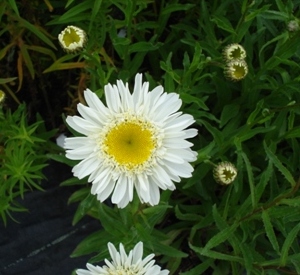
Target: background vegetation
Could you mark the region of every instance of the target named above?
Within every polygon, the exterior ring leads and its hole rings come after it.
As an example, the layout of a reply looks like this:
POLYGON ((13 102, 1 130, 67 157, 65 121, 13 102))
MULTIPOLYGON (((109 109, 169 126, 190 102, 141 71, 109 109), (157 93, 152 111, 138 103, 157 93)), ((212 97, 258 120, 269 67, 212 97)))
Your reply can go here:
POLYGON ((194 115, 199 134, 192 142, 198 154, 193 177, 178 184, 175 192, 162 191, 160 205, 149 207, 135 201, 123 210, 99 202, 90 193, 90 185, 86 180, 70 179, 61 185, 79 185, 69 202, 78 202, 78 209, 74 216, 74 224, 87 214, 99 220, 99 231, 93 233, 77 246, 72 256, 91 254, 91 262, 98 262, 108 255, 106 242, 123 243, 129 250, 139 241, 143 241, 147 252, 153 251, 159 258, 160 263, 173 274, 193 275, 204 274, 300 274, 300 251, 298 235, 300 230, 300 200, 299 187, 300 147, 299 143, 300 131, 300 33, 299 28, 300 0, 260 0, 254 1, 156 0, 111 0, 27 1, 3 0, 0 5, 1 30, 0 35, 0 88, 7 94, 0 113, 0 212, 5 223, 7 214, 23 209, 15 203, 15 198, 32 188, 39 188, 39 181, 43 177, 42 168, 50 158, 72 165, 52 143, 55 133, 67 132, 61 115, 76 114, 76 104, 82 100, 82 92, 87 86, 102 98, 104 85, 120 79, 131 84, 137 72, 143 72, 151 87, 162 84, 167 92, 178 92, 184 103, 181 111, 194 115), (240 43, 247 52, 248 75, 240 82, 232 82, 224 76, 225 63, 222 57, 222 50, 230 43, 240 43), (88 45, 82 53, 66 54, 59 46, 57 36, 67 25, 75 25, 88 33, 88 45), (213 163, 228 161, 237 166, 238 176, 230 186, 220 186, 213 179, 213 163))

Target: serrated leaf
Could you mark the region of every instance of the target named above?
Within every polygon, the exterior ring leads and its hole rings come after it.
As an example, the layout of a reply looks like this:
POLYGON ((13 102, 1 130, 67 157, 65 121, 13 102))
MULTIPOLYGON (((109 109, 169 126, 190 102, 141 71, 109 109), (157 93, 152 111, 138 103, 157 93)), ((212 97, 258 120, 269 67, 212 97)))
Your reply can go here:
POLYGON ((78 257, 84 255, 90 254, 96 252, 98 253, 101 250, 107 250, 107 245, 109 238, 110 240, 110 233, 102 229, 100 230, 95 232, 91 234, 80 242, 72 253, 70 257, 78 257))
POLYGON ((231 23, 226 17, 222 16, 220 16, 214 15, 211 20, 212 22, 216 23, 217 26, 222 29, 232 34, 235 34, 235 32, 234 28, 233 28, 231 23))
POLYGON ((200 264, 193 268, 188 271, 180 273, 180 275, 195 275, 204 274, 205 271, 213 264, 214 260, 215 259, 210 258, 208 259, 207 259, 200 264))
POLYGON ((229 227, 225 228, 221 231, 215 235, 208 241, 203 249, 202 253, 204 253, 209 250, 210 250, 215 247, 224 242, 229 238, 231 237, 231 236, 235 231, 237 229, 238 225, 239 224, 235 223, 229 227))
POLYGON ((250 191, 252 206, 253 209, 255 209, 257 205, 257 200, 256 191, 254 183, 254 177, 251 164, 247 156, 244 152, 240 152, 239 155, 240 153, 242 157, 246 167, 248 178, 248 182, 250 187, 250 191))
POLYGON ((173 12, 180 11, 188 10, 195 6, 194 4, 184 4, 174 3, 172 4, 167 4, 163 9, 161 12, 161 15, 165 15, 169 14, 173 12))
POLYGON ((83 199, 79 199, 81 200, 74 215, 72 222, 72 225, 74 225, 78 223, 90 210, 97 200, 97 198, 96 196, 91 194, 89 189, 88 188, 82 189, 89 194, 83 199))
POLYGON ((273 249, 279 254, 279 247, 276 236, 274 231, 273 226, 271 222, 271 220, 267 211, 262 211, 262 220, 264 224, 264 229, 265 227, 266 234, 269 240, 272 245, 273 249))
POLYGON ((289 250, 295 239, 297 237, 300 230, 300 223, 298 223, 289 233, 286 238, 283 244, 281 252, 280 262, 280 266, 285 266, 287 262, 288 256, 288 254, 289 250))
POLYGON ((129 46, 129 53, 140 52, 147 52, 156 50, 164 43, 156 42, 158 43, 142 41, 133 44, 129 46))
POLYGON ((153 244, 154 251, 160 254, 170 256, 168 257, 173 257, 177 258, 177 257, 181 258, 186 257, 189 255, 179 250, 168 245, 165 245, 159 242, 156 242, 151 244, 153 244))
POLYGON ((183 102, 188 104, 190 103, 194 103, 198 105, 201 109, 208 111, 209 109, 201 98, 197 97, 194 96, 186 93, 182 93, 181 92, 180 97, 183 101, 183 102))
POLYGON ((239 112, 240 106, 236 104, 229 104, 224 106, 221 114, 220 123, 219 127, 222 128, 228 121, 236 116, 239 112))
POLYGON ((285 178, 291 185, 293 188, 296 184, 296 183, 292 175, 288 169, 283 166, 283 165, 274 153, 269 149, 264 141, 263 143, 265 151, 266 151, 268 157, 278 169, 283 175, 285 178))
POLYGON ((300 198, 299 196, 291 199, 288 198, 286 199, 281 199, 279 203, 280 204, 288 205, 291 206, 296 207, 300 207, 300 198))
POLYGON ((269 9, 271 5, 267 5, 263 6, 263 7, 259 9, 254 9, 256 10, 252 12, 247 15, 246 16, 244 21, 246 22, 251 20, 258 16, 260 14, 267 10, 269 10, 269 9))
POLYGON ((244 262, 243 258, 222 253, 214 251, 208 250, 210 251, 207 251, 202 248, 194 246, 190 244, 191 250, 192 248, 195 252, 205 256, 208 257, 215 259, 223 260, 228 261, 238 262, 242 264, 244 263, 244 262))

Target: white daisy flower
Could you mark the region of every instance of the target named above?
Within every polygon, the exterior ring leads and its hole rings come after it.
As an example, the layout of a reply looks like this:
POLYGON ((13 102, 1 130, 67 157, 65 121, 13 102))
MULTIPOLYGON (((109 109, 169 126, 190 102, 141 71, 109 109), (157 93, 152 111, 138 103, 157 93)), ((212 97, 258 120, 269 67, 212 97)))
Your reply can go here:
POLYGON ((187 178, 191 177, 193 169, 189 162, 195 161, 198 154, 190 149, 193 144, 185 140, 197 135, 197 129, 185 129, 195 122, 192 116, 178 111, 182 103, 177 93, 164 93, 163 87, 159 86, 149 92, 149 82, 142 83, 142 74, 137 74, 135 78, 134 92, 130 93, 128 85, 119 80, 116 85, 109 84, 105 86, 105 92, 107 107, 102 103, 96 95, 88 89, 83 93, 88 106, 78 103, 78 110, 82 117, 76 116, 68 116, 66 121, 71 127, 85 136, 67 138, 65 142, 66 156, 70 159, 83 161, 73 167, 73 175, 81 179, 89 175, 88 181, 92 183, 91 193, 96 194, 99 201, 104 202, 112 192, 112 203, 116 204, 121 208, 125 207, 133 198, 133 191, 135 187, 141 202, 155 205, 159 203, 160 196, 159 189, 175 190, 174 182, 180 182, 180 177, 187 178))
POLYGON ((78 269, 76 272, 77 275, 168 275, 170 271, 166 270, 162 270, 158 265, 154 265, 155 261, 153 260, 154 254, 149 254, 146 258, 142 259, 143 253, 143 243, 139 242, 127 255, 122 244, 119 245, 120 252, 118 252, 112 243, 108 243, 108 247, 112 262, 111 262, 106 259, 105 260, 106 265, 102 266, 94 266, 88 263, 87 264, 87 270, 82 269, 78 269))
POLYGON ((58 39, 59 43, 65 52, 70 53, 76 53, 82 51, 86 44, 87 40, 87 35, 85 31, 78 27, 72 25, 67 27, 58 35, 58 39))

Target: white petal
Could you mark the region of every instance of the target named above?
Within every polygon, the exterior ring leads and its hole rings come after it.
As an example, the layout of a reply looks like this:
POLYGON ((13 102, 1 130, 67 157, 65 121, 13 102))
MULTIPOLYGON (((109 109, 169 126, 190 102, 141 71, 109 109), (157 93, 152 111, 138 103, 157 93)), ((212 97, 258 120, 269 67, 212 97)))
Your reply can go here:
POLYGON ((88 106, 97 111, 101 114, 106 115, 106 117, 109 113, 109 111, 108 109, 102 102, 95 93, 88 89, 87 88, 84 92, 84 96, 87 104, 88 104, 88 106))
MULTIPOLYGON (((143 244, 142 242, 138 242, 135 246, 133 250, 133 258, 132 263, 136 263, 140 260, 142 259, 143 253, 143 244)), ((152 254, 153 256, 154 258, 154 254, 152 254)))
POLYGON ((121 175, 119 179, 117 181, 113 194, 111 199, 114 204, 118 204, 123 198, 126 193, 126 190, 128 186, 127 183, 127 177, 125 175, 121 175))
POLYGON ((117 86, 113 86, 110 84, 109 84, 105 86, 105 90, 106 102, 109 109, 116 113, 118 113, 120 110, 121 103, 119 93, 117 86))
POLYGON ((150 198, 149 203, 152 205, 157 205, 159 203, 160 197, 160 193, 159 189, 157 185, 150 185, 149 183, 149 187, 150 191, 149 189, 150 198))
POLYGON ((194 169, 188 162, 186 162, 183 164, 181 164, 169 162, 166 159, 165 162, 167 168, 172 174, 177 175, 180 177, 187 178, 191 177, 191 173, 195 170, 194 169))
POLYGON ((70 117, 72 116, 68 116, 66 120, 66 121, 72 128, 78 132, 83 134, 87 136, 90 134, 97 132, 97 131, 99 128, 89 121, 86 120, 80 117, 76 116, 70 117))
POLYGON ((91 143, 89 138, 85 137, 69 137, 65 139, 64 149, 77 149, 75 148, 80 147, 86 145, 87 143, 91 143))
POLYGON ((165 147, 174 148, 180 148, 180 149, 184 148, 188 148, 194 145, 193 144, 193 143, 187 141, 183 139, 169 138, 163 140, 163 144, 165 147))
POLYGON ((166 132, 172 129, 177 129, 175 130, 180 131, 186 128, 195 122, 192 116, 187 114, 184 114, 171 121, 167 124, 166 124, 164 128, 166 132))
POLYGON ((84 104, 79 103, 77 106, 78 111, 84 119, 88 120, 88 121, 92 122, 96 125, 101 126, 105 123, 105 119, 107 119, 107 117, 100 114, 96 111, 91 108, 88 107, 83 105, 84 104))
MULTIPOLYGON (((111 194, 113 191, 115 185, 115 181, 111 180, 107 182, 105 188, 99 192, 97 194, 97 199, 102 202, 108 198, 111 194)), ((97 183, 92 183, 95 184, 97 183)), ((100 184, 99 182, 98 184, 100 184)))
POLYGON ((79 177, 77 178, 81 179, 92 173, 95 169, 96 170, 99 165, 100 161, 94 158, 96 157, 89 157, 91 158, 86 158, 83 160, 73 168, 74 172, 74 176, 79 177))

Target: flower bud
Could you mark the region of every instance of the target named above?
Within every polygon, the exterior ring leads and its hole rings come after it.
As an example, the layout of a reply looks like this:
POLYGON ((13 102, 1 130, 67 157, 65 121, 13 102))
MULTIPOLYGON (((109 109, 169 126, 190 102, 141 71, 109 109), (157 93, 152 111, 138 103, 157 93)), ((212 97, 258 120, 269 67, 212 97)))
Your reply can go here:
POLYGON ((228 185, 234 181, 237 175, 237 170, 235 166, 232 163, 228 162, 224 161, 226 162, 221 162, 217 165, 215 167, 213 171, 214 179, 215 177, 216 182, 222 185, 228 185))
POLYGON ((75 26, 68 26, 58 35, 58 39, 60 44, 64 51, 68 53, 77 53, 83 50, 86 44, 87 40, 87 35, 85 31, 75 26))
POLYGON ((226 62, 234 60, 242 60, 246 58, 246 52, 244 48, 240 45, 236 43, 232 44, 231 44, 225 47, 223 51, 223 57, 225 61, 226 62))
POLYGON ((224 73, 227 78, 233 81, 238 81, 242 79, 246 76, 248 72, 248 68, 247 63, 243 60, 232 60, 226 64, 224 73))

